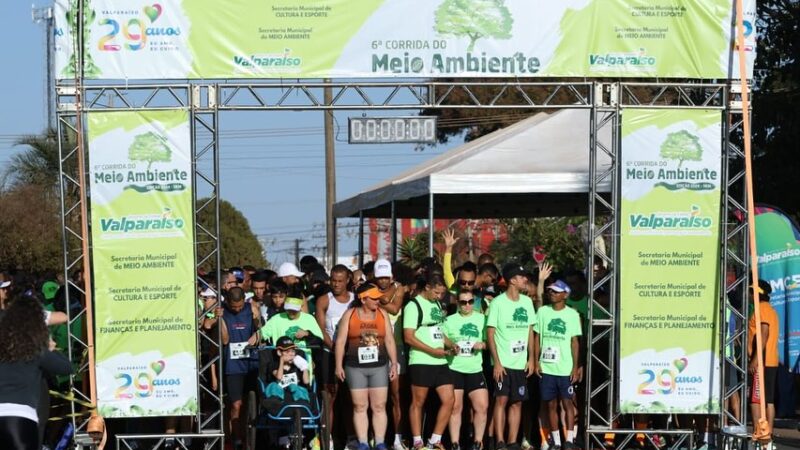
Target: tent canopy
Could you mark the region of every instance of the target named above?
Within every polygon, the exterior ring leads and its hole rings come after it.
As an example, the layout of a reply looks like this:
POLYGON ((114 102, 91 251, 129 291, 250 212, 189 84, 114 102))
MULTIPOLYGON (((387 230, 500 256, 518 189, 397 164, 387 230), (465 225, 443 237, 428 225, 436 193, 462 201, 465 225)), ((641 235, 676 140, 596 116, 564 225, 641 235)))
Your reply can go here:
MULTIPOLYGON (((348 199, 338 202, 334 206, 334 217, 358 217, 361 210, 365 217, 390 217, 393 201, 396 217, 428 217, 430 195, 434 198, 435 218, 479 218, 565 216, 587 214, 590 188, 589 163, 590 135, 590 111, 583 109, 566 109, 551 113, 541 113, 465 144, 400 174, 348 199)), ((598 171, 608 170, 610 162, 604 152, 599 159, 598 171)), ((602 127, 601 140, 608 143, 610 136, 610 127, 602 127)), ((608 177, 600 187, 601 192, 610 192, 610 181, 608 177)))

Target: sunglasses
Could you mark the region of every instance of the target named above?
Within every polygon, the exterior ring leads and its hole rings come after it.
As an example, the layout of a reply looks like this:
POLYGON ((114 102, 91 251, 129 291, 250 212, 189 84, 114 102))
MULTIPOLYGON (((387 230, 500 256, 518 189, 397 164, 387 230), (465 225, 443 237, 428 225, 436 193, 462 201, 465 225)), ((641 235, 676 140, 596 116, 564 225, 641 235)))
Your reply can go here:
POLYGON ((458 303, 460 305, 471 305, 473 304, 473 300, 469 300, 465 301, 463 300, 459 300, 458 303))
POLYGON ((459 279, 458 281, 460 285, 465 286, 473 285, 475 284, 475 280, 463 280, 459 279))

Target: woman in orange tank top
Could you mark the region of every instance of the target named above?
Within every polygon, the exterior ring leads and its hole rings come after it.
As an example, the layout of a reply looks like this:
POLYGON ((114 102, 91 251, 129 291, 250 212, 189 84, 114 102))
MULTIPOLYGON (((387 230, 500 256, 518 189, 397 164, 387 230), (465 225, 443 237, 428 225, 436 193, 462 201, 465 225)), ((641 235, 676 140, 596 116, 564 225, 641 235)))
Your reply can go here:
POLYGON ((377 450, 386 450, 385 437, 387 425, 386 403, 389 381, 395 377, 397 366, 396 348, 391 324, 386 312, 379 308, 379 299, 384 295, 374 284, 367 284, 360 287, 357 292, 358 302, 357 306, 346 311, 339 322, 335 347, 336 375, 340 380, 347 382, 351 392, 354 414, 354 427, 359 443, 359 450, 369 450, 368 437, 369 425, 367 407, 372 410, 372 424, 377 450))

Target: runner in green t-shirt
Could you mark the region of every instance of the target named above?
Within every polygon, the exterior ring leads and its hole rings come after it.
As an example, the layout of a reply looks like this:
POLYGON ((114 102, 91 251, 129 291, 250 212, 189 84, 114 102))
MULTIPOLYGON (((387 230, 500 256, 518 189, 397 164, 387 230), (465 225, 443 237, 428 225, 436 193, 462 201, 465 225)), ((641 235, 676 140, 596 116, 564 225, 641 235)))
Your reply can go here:
POLYGON ((459 450, 459 441, 464 395, 465 391, 469 397, 472 408, 472 421, 474 432, 474 442, 471 450, 481 450, 487 419, 487 413, 489 398, 486 382, 483 375, 482 359, 482 353, 486 346, 486 316, 475 311, 474 298, 472 292, 467 291, 458 293, 458 313, 450 316, 446 320, 444 327, 446 336, 456 345, 456 353, 448 358, 448 363, 454 379, 454 388, 455 398, 453 410, 449 423, 449 429, 452 445, 451 450, 459 450))
POLYGON ((288 297, 285 302, 284 307, 285 311, 276 315, 269 319, 265 325, 260 329, 260 333, 263 340, 270 341, 274 344, 280 337, 285 336, 292 338, 299 348, 307 348, 309 344, 308 341, 316 341, 319 345, 323 336, 322 332, 318 324, 313 315, 301 311, 303 304, 303 299, 288 297))
POLYGON ((409 419, 413 440, 413 448, 418 449, 423 448, 422 431, 422 410, 430 388, 434 388, 439 396, 441 403, 429 443, 429 447, 443 450, 441 436, 450 418, 454 400, 452 375, 447 365, 447 356, 455 346, 444 334, 442 327, 446 314, 439 302, 446 290, 444 280, 440 274, 430 275, 421 294, 407 303, 403 311, 403 329, 405 342, 410 346, 409 359, 409 371, 411 382, 412 401, 409 411, 409 419))
POLYGON ((533 374, 535 368, 532 326, 535 322, 536 315, 532 299, 521 293, 527 286, 526 270, 518 264, 507 264, 502 271, 507 284, 506 292, 498 296, 490 303, 487 324, 487 336, 494 366, 493 375, 495 386, 495 403, 493 413, 493 426, 495 430, 496 449, 505 446, 506 408, 508 423, 508 442, 516 445, 521 417, 521 403, 528 398, 527 377, 533 374))
POLYGON ((535 330, 535 345, 537 353, 537 363, 536 370, 542 379, 540 385, 542 401, 547 405, 552 439, 551 446, 562 447, 559 432, 558 401, 560 398, 565 418, 567 431, 565 449, 578 448, 574 443, 575 412, 572 399, 574 395, 574 384, 581 382, 582 372, 579 362, 579 341, 581 334, 581 317, 575 310, 566 306, 566 299, 570 292, 569 286, 563 280, 558 280, 547 287, 547 292, 552 303, 539 309, 535 330))

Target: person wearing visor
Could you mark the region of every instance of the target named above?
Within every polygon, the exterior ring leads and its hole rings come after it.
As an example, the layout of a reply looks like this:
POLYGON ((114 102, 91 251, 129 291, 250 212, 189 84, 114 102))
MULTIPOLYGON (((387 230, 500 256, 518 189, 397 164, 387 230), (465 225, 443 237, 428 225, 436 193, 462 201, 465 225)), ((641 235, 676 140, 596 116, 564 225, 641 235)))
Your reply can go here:
POLYGON ((303 299, 294 297, 287 297, 283 305, 284 311, 273 316, 260 330, 262 340, 274 343, 282 336, 287 336, 292 339, 299 348, 307 348, 310 346, 318 346, 322 344, 323 334, 315 318, 310 314, 302 312, 303 304, 303 299))
POLYGON ((543 306, 539 309, 535 326, 535 346, 537 354, 536 373, 541 377, 540 388, 542 401, 547 407, 551 437, 550 448, 554 450, 562 448, 559 427, 558 399, 564 411, 566 431, 566 441, 563 448, 568 449, 580 448, 574 442, 575 413, 573 399, 575 392, 575 385, 582 381, 582 372, 579 358, 581 329, 581 317, 579 313, 565 304, 571 288, 564 281, 558 280, 546 287, 546 294, 550 299, 550 304, 543 306))
POLYGON ((474 441, 470 449, 479 450, 483 449, 483 437, 486 429, 489 398, 487 386, 483 373, 482 354, 486 347, 486 317, 475 310, 474 295, 469 291, 463 291, 458 294, 457 313, 447 317, 444 326, 445 335, 455 344, 455 354, 448 357, 448 364, 454 380, 454 404, 449 423, 449 431, 453 450, 460 450, 459 443, 465 392, 469 398, 472 408, 472 422, 474 434, 474 441))
POLYGON ((342 381, 347 383, 350 389, 354 413, 353 421, 359 450, 369 450, 368 436, 369 432, 368 407, 372 414, 372 428, 377 450, 386 450, 385 436, 387 427, 386 403, 388 392, 389 381, 395 378, 397 367, 397 358, 394 338, 388 314, 378 306, 383 294, 377 286, 367 283, 357 290, 358 305, 346 311, 339 322, 336 338, 335 356, 336 360, 336 376, 342 381))
POLYGON ((289 296, 303 299, 303 312, 309 312, 307 301, 304 294, 305 287, 303 281, 305 273, 300 271, 293 263, 285 262, 279 266, 277 275, 288 287, 289 296))
POLYGON ((390 393, 392 401, 392 409, 393 427, 395 434, 393 450, 404 450, 402 439, 402 401, 400 393, 407 368, 407 362, 402 334, 402 326, 398 323, 401 317, 403 302, 406 293, 405 286, 394 280, 392 268, 392 264, 387 259, 380 259, 375 262, 373 272, 374 282, 382 294, 379 303, 381 308, 388 313, 395 340, 399 365, 397 371, 397 375, 390 383, 390 393))

